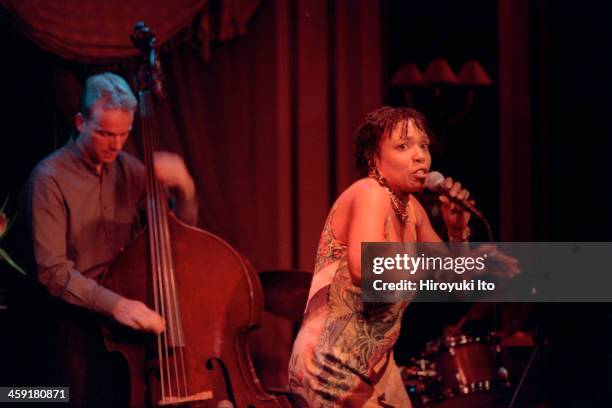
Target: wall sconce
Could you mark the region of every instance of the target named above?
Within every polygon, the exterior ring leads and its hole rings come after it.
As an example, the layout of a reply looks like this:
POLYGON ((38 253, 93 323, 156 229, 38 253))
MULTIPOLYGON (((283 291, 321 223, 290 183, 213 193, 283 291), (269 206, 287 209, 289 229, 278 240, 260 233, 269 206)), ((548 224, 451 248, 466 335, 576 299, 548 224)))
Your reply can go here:
POLYGON ((406 106, 414 106, 414 102, 411 89, 416 88, 423 88, 426 84, 423 75, 415 63, 406 63, 399 68, 391 80, 391 86, 403 89, 406 106))
POLYGON ((458 76, 459 84, 466 88, 466 100, 463 109, 450 119, 446 127, 451 126, 469 112, 473 105, 475 97, 475 89, 478 87, 492 86, 492 81, 484 69, 478 61, 474 60, 468 60, 460 68, 458 76))
POLYGON ((492 85, 492 81, 484 69, 478 61, 474 60, 469 60, 464 63, 461 67, 459 71, 458 78, 460 84, 470 86, 488 86, 492 85))
POLYGON ((475 97, 475 89, 479 87, 490 86, 492 82, 489 76, 479 62, 475 60, 469 60, 461 65, 458 75, 454 72, 446 59, 438 58, 428 64, 423 75, 416 64, 412 63, 403 64, 396 72, 391 81, 391 85, 402 90, 404 94, 406 106, 415 107, 420 110, 428 111, 422 107, 416 106, 413 94, 416 91, 429 93, 435 107, 432 112, 425 112, 430 117, 446 117, 439 125, 438 135, 443 137, 447 129, 469 112, 473 105, 475 97), (465 92, 465 103, 457 110, 455 105, 454 113, 448 115, 443 113, 449 111, 449 104, 442 99, 444 91, 451 88, 465 92))
POLYGON ((448 63, 445 58, 438 58, 429 63, 425 71, 424 77, 427 83, 434 86, 439 85, 455 85, 459 83, 459 80, 448 63))

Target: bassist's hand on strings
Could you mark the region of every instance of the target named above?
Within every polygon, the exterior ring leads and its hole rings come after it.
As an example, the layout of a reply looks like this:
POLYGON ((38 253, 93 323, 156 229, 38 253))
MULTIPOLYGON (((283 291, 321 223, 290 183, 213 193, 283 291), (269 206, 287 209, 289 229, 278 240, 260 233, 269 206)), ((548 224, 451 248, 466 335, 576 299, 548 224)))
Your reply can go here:
POLYGON ((112 313, 113 317, 120 323, 137 330, 148 331, 159 334, 165 330, 165 320, 157 313, 149 308, 143 302, 122 298, 121 298, 114 307, 112 313))
POLYGON ((179 155, 172 153, 159 151, 154 153, 154 168, 156 177, 165 185, 169 187, 175 187, 185 199, 192 199, 195 193, 195 186, 192 177, 191 177, 183 160, 179 155))

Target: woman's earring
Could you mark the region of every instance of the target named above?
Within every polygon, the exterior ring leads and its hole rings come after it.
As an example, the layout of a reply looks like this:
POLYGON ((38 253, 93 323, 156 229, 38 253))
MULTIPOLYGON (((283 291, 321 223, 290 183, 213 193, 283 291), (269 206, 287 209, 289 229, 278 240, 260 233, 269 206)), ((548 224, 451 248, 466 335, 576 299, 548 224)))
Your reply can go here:
POLYGON ((368 162, 368 167, 369 169, 368 174, 372 175, 373 174, 379 173, 375 163, 373 159, 369 159, 368 162))

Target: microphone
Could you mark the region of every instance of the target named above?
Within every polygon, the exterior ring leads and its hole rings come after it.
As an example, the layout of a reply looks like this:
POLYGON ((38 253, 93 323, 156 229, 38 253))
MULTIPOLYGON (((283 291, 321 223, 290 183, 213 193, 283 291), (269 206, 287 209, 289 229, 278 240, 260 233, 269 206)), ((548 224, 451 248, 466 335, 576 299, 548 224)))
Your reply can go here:
POLYGON ((465 210, 473 214, 479 218, 485 220, 484 215, 473 205, 466 200, 460 200, 450 195, 450 190, 443 184, 444 180, 444 176, 440 172, 432 171, 427 174, 425 181, 425 187, 430 190, 446 197, 452 202, 460 207, 465 210))

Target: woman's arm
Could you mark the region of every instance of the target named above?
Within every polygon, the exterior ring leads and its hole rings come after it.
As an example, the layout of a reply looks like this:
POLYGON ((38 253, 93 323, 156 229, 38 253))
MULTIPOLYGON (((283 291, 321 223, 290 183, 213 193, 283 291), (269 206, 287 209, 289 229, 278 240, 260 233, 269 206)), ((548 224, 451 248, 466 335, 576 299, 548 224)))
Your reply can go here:
POLYGON ((443 242, 442 240, 433 228, 431 224, 428 216, 425 210, 419 201, 413 196, 411 196, 411 201, 414 205, 416 217, 417 241, 420 242, 443 242))
POLYGON ((352 281, 355 286, 360 286, 361 282, 361 242, 381 242, 385 240, 384 233, 384 227, 386 219, 390 211, 390 199, 387 191, 378 185, 372 179, 372 183, 365 183, 356 193, 349 216, 348 247, 348 266, 352 281))

